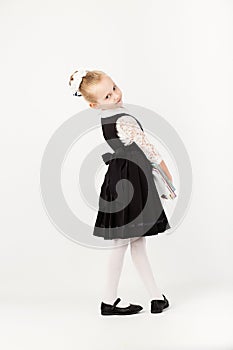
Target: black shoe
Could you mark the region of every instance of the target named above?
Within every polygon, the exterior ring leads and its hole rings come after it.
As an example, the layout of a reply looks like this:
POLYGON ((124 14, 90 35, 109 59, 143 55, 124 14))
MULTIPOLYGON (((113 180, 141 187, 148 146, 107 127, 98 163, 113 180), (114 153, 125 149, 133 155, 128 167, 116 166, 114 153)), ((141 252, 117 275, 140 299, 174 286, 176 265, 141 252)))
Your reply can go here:
POLYGON ((139 305, 130 304, 129 306, 125 307, 119 307, 115 306, 122 300, 119 298, 117 298, 113 305, 104 303, 103 301, 101 304, 101 314, 104 315, 128 315, 137 313, 143 309, 143 307, 139 305))
POLYGON ((164 300, 151 300, 151 313, 159 313, 163 311, 163 309, 167 308, 169 305, 169 303, 165 296, 162 294, 164 298, 164 300))

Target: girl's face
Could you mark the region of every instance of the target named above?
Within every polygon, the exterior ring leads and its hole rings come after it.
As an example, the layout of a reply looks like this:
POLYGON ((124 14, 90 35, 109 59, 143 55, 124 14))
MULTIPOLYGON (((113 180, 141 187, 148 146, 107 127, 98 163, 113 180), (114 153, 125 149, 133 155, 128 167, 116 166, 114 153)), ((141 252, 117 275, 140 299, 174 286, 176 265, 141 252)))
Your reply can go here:
POLYGON ((92 91, 96 97, 97 103, 90 103, 89 105, 91 108, 102 109, 116 108, 122 105, 122 92, 109 76, 103 76, 100 82, 93 87, 92 86, 92 91))

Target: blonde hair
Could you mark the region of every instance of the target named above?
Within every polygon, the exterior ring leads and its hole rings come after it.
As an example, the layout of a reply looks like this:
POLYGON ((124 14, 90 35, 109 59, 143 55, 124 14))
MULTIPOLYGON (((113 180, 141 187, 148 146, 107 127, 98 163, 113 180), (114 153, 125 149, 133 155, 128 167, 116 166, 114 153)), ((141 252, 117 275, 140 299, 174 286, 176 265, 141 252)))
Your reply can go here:
MULTIPOLYGON (((105 72, 97 70, 89 71, 87 69, 87 72, 85 76, 83 77, 81 82, 79 86, 79 90, 78 90, 81 94, 88 102, 93 103, 97 103, 96 99, 93 93, 92 92, 91 94, 90 87, 95 85, 98 83, 99 83, 103 76, 107 76, 107 74, 105 72)), ((72 80, 74 80, 73 75, 79 70, 77 70, 70 76, 69 83, 70 87, 72 84, 72 80)))

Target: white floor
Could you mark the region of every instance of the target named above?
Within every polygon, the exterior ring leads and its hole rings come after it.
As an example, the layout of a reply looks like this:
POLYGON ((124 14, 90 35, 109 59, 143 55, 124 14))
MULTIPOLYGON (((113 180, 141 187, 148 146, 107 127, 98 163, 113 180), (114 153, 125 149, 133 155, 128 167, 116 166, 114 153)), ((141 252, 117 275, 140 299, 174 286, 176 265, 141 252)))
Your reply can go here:
POLYGON ((5 350, 45 350, 49 349, 64 350, 82 349, 95 350, 124 350, 133 349, 139 350, 182 349, 189 350, 210 349, 233 350, 233 289, 221 286, 217 288, 209 287, 194 289, 189 287, 185 290, 178 290, 167 292, 166 295, 170 302, 171 306, 160 314, 151 314, 149 310, 150 305, 148 300, 140 298, 129 301, 141 303, 144 308, 140 314, 125 316, 102 316, 99 309, 100 303, 96 296, 88 297, 72 297, 68 296, 52 298, 38 298, 34 297, 26 298, 1 298, 0 303, 0 349, 5 350))

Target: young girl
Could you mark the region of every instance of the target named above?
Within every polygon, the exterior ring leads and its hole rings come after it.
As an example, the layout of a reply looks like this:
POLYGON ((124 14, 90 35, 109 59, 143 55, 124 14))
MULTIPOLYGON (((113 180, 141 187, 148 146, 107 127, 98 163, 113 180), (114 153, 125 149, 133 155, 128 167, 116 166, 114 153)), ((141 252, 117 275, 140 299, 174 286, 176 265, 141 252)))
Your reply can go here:
POLYGON ((69 83, 74 96, 83 96, 91 108, 100 109, 99 116, 105 140, 115 152, 102 155, 103 160, 109 166, 102 185, 99 200, 99 208, 93 234, 104 239, 111 239, 113 243, 113 248, 110 254, 107 270, 104 299, 101 304, 101 315, 125 315, 138 313, 143 309, 141 305, 130 304, 125 307, 118 305, 121 300, 117 295, 118 286, 123 264, 125 253, 129 245, 133 262, 146 287, 151 299, 151 313, 159 313, 169 306, 169 302, 156 284, 148 258, 146 250, 146 236, 156 235, 170 228, 169 224, 153 179, 151 162, 159 164, 167 176, 172 182, 171 175, 164 161, 159 153, 147 138, 140 123, 128 110, 123 104, 121 90, 107 74, 99 70, 90 71, 83 69, 73 72, 70 78, 69 83))

